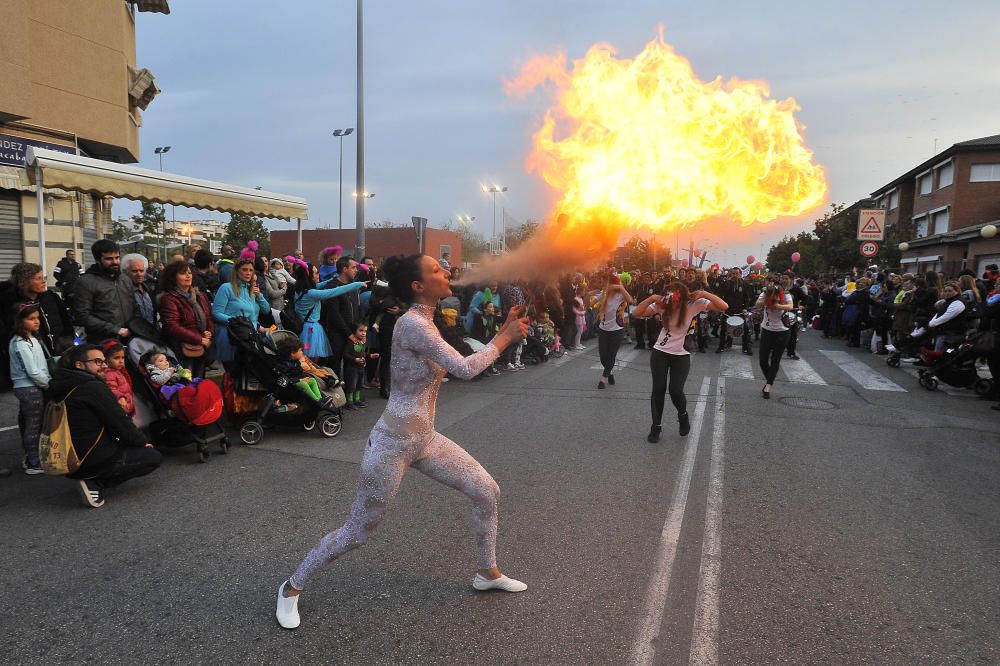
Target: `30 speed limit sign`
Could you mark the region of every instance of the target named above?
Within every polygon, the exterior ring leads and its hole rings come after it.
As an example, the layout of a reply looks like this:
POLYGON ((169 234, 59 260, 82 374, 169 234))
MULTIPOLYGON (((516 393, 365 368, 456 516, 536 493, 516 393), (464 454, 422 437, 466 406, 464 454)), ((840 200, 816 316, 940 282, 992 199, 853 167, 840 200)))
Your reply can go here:
POLYGON ((879 248, 877 243, 870 241, 866 241, 861 244, 860 248, 860 252, 863 257, 869 258, 873 257, 878 254, 879 248))

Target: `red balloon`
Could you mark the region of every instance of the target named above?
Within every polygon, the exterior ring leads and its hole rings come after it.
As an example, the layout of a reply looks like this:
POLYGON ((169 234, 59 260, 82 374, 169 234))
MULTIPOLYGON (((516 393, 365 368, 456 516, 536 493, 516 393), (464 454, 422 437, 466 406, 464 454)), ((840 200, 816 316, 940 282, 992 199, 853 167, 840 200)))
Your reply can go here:
POLYGON ((799 252, 795 252, 791 254, 791 259, 793 263, 798 263, 800 260, 801 256, 799 252))
POLYGON ((746 259, 746 264, 754 264, 756 258, 752 255, 748 255, 746 259))

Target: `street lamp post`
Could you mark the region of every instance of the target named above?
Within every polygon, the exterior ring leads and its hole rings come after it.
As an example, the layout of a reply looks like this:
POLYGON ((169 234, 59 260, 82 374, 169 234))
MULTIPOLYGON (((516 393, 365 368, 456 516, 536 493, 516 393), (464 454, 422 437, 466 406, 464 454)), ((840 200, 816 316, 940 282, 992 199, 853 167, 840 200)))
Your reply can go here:
POLYGON ((496 216, 496 194, 505 192, 509 189, 505 186, 492 185, 488 187, 483 185, 482 189, 483 193, 492 193, 492 215, 493 221, 491 243, 491 254, 499 254, 499 249, 497 245, 496 216))
MULTIPOLYGON (((161 210, 164 214, 164 220, 161 226, 161 230, 158 247, 158 260, 162 262, 164 251, 163 247, 165 232, 165 208, 161 203, 161 210)), ((171 146, 160 146, 155 148, 154 152, 159 158, 159 170, 163 173, 163 155, 170 151, 171 146)))
POLYGON ((343 230, 342 219, 343 172, 343 138, 353 133, 354 128, 348 128, 344 129, 337 129, 333 131, 333 136, 340 138, 339 156, 339 201, 338 228, 343 230))
MULTIPOLYGON (((358 208, 363 211, 365 207, 364 201, 375 197, 375 193, 367 192, 354 192, 352 195, 356 200, 358 208)), ((363 251, 363 245, 358 245, 358 252, 363 251)), ((360 255, 356 258, 359 260, 364 255, 360 255)))
MULTIPOLYGON (((357 129, 356 146, 356 184, 355 191, 365 193, 364 162, 364 125, 363 28, 363 0, 357 0, 357 73, 356 77, 357 93, 356 97, 357 111, 356 125, 357 129)), ((356 202, 356 250, 359 260, 365 253, 365 198, 371 197, 357 197, 356 202)))

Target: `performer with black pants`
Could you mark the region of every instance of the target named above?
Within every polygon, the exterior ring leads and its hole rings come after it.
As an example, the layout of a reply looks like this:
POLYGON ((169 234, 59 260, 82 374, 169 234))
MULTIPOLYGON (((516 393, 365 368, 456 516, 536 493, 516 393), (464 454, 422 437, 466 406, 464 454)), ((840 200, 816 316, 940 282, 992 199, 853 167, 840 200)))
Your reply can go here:
POLYGON ((769 399, 779 367, 782 355, 788 342, 789 330, 782 320, 782 314, 793 310, 792 295, 786 294, 777 282, 771 282, 763 291, 757 301, 755 308, 763 308, 764 313, 761 329, 759 360, 760 366, 765 378, 765 384, 762 390, 763 399, 769 399))
MULTIPOLYGON (((727 316, 742 316, 747 305, 749 288, 745 280, 743 280, 741 270, 734 267, 731 271, 729 277, 720 283, 719 294, 720 298, 728 304, 727 316)), ((719 345, 715 353, 719 353, 732 345, 732 337, 729 333, 724 318, 720 327, 719 345)), ((742 352, 751 356, 749 333, 750 328, 747 322, 744 322, 744 334, 742 338, 742 352)))

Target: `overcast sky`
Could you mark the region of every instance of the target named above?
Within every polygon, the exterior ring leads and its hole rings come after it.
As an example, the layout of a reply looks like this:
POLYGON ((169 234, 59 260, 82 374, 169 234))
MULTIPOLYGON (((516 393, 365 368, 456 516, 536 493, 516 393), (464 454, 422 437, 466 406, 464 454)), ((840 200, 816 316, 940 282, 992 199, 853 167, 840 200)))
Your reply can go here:
MULTIPOLYGON (((546 0, 388 2, 368 0, 365 7, 366 181, 373 198, 366 217, 369 223, 389 219, 406 224, 416 214, 439 226, 461 214, 476 216, 479 231, 490 232, 490 199, 480 191, 481 183, 494 182, 511 188, 498 200, 516 220, 545 218, 554 194, 522 166, 544 107, 542 97, 507 98, 501 85, 529 56, 561 50, 578 59, 596 42, 611 42, 623 58, 637 54, 663 24, 665 37, 705 81, 717 76, 767 80, 774 98, 794 97, 802 108, 797 117, 807 127, 805 140, 827 172, 831 201, 853 202, 929 157, 956 142, 1000 132, 1000 42, 992 28, 1000 23, 1000 3, 923 1, 818 3, 797 1, 725 2, 546 0)), ((331 130, 355 126, 355 2, 172 0, 170 15, 139 14, 137 30, 137 63, 152 70, 162 91, 143 115, 141 165, 158 168, 154 146, 172 145, 164 163, 165 171, 302 196, 310 203, 308 227, 338 225, 338 144, 331 130)), ((811 227, 809 218, 754 228, 725 249, 727 264, 748 253, 758 254, 783 234, 811 227)), ((354 136, 344 140, 344 224, 354 226, 354 136)), ((178 219, 212 217, 219 214, 178 209, 178 219)), ((115 214, 131 214, 138 205, 120 201, 115 214)))

